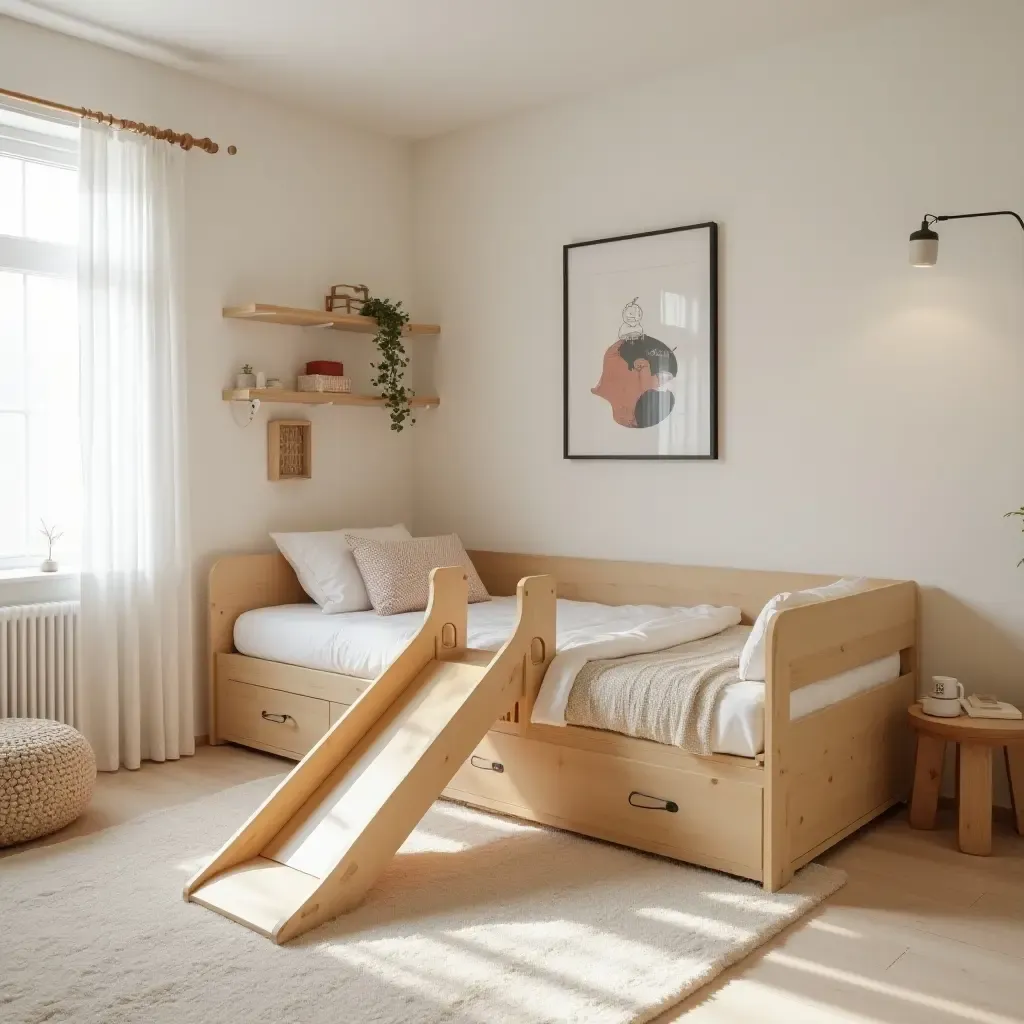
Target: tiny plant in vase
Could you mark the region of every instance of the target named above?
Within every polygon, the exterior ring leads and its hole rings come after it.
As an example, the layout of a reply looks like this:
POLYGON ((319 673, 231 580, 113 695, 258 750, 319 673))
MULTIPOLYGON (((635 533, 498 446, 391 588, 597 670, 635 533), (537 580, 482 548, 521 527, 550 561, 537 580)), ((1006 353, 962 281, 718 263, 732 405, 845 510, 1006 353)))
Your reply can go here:
POLYGON ((377 332, 374 340, 379 354, 379 361, 371 364, 378 374, 371 381, 372 386, 380 388, 382 397, 391 417, 391 429, 400 433, 406 424, 415 424, 409 401, 416 393, 404 384, 404 372, 408 362, 402 340, 402 331, 410 316, 402 308, 402 302, 393 303, 389 300, 370 297, 365 301, 360 311, 362 315, 374 318, 377 322, 377 332))
POLYGON ((40 532, 46 537, 48 545, 48 554, 46 559, 41 563, 40 570, 43 572, 55 572, 59 569, 57 561, 53 559, 53 548, 55 543, 63 536, 62 532, 58 531, 56 524, 52 527, 48 527, 44 520, 41 520, 41 528, 40 532))

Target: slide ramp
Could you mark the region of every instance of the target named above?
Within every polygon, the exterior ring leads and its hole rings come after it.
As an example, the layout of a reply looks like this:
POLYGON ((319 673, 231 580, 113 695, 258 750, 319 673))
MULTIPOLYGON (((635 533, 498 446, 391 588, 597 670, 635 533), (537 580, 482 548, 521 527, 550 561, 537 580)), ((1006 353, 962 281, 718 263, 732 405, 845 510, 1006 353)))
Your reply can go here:
POLYGON ((431 599, 423 627, 404 651, 308 754, 202 872, 186 885, 185 897, 282 943, 358 904, 488 729, 522 693, 524 672, 549 656, 541 638, 552 635, 555 599, 551 577, 528 577, 518 585, 518 621, 512 636, 496 654, 465 648, 467 579, 462 568, 435 569, 431 577, 431 599))

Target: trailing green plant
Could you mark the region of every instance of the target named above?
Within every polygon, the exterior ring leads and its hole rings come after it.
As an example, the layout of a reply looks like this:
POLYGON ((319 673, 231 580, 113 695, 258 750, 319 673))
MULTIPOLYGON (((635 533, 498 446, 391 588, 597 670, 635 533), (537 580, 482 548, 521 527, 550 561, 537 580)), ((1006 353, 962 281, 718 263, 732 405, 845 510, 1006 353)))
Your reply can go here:
POLYGON ((378 329, 374 340, 379 353, 379 361, 371 364, 378 374, 371 381, 372 386, 380 388, 382 397, 391 417, 391 429, 400 433, 406 424, 414 424, 410 402, 415 392, 404 385, 404 374, 408 361, 402 341, 402 329, 409 320, 409 314, 402 309, 402 302, 393 303, 388 299, 370 297, 364 302, 360 312, 365 316, 372 317, 377 321, 378 329))
MULTIPOLYGON (((1022 507, 1016 510, 1009 512, 1004 515, 1004 518, 1009 517, 1018 517, 1022 520, 1021 525, 1022 531, 1024 531, 1024 505, 1022 507)), ((1019 566, 1024 565, 1024 557, 1016 564, 1019 566)))

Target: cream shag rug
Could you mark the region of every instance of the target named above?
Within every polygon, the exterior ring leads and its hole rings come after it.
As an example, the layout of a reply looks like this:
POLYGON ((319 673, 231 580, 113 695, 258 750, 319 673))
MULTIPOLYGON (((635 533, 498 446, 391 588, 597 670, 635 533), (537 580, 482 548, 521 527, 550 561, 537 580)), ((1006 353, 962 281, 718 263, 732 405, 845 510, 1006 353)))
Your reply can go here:
POLYGON ((196 1024, 239 1021, 248 1024, 371 1024, 594 1022, 646 1021, 710 980, 842 886, 844 873, 814 864, 804 869, 784 894, 766 895, 753 883, 445 803, 435 804, 366 901, 353 912, 283 947, 180 897, 183 884, 278 781, 253 782, 101 832, 0 861, 0 1019, 6 1024, 53 1022, 196 1024))

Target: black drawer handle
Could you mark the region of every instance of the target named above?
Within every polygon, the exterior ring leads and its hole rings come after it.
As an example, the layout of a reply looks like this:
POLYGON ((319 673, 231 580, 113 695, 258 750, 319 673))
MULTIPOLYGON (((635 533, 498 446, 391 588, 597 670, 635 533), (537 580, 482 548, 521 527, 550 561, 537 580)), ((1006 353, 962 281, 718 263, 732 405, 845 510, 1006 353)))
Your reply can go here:
POLYGON ((478 756, 474 755, 469 759, 472 766, 481 770, 493 771, 500 774, 504 772, 504 766, 502 763, 488 760, 478 756))
POLYGON ((293 722, 296 720, 293 717, 287 714, 280 714, 272 713, 265 711, 261 711, 261 717, 265 720, 279 724, 284 724, 289 720, 293 722))
POLYGON ((653 796, 635 791, 629 794, 628 801, 631 806, 640 809, 664 811, 671 813, 677 813, 679 808, 676 802, 653 796))

